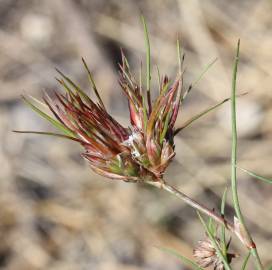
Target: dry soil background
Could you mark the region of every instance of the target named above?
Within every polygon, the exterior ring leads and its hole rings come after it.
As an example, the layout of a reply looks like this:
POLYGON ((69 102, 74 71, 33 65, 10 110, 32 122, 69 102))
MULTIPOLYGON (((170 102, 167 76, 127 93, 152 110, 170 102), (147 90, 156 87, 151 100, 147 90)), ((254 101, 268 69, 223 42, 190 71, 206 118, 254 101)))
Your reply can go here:
MULTIPOLYGON (((37 269, 60 270, 88 269, 103 270, 140 270, 185 269, 180 262, 155 247, 162 246, 172 247, 188 256, 192 256, 192 248, 203 235, 203 231, 193 211, 181 202, 162 192, 144 186, 106 180, 94 175, 80 156, 80 146, 59 139, 26 135, 12 134, 11 129, 38 130, 51 130, 48 124, 40 119, 25 106, 20 99, 20 94, 25 93, 40 97, 43 91, 57 89, 55 66, 59 68, 86 87, 87 81, 80 59, 84 55, 94 74, 102 96, 115 117, 126 125, 126 103, 118 86, 116 66, 120 58, 119 48, 123 47, 136 73, 144 58, 144 46, 142 28, 139 17, 142 12, 145 16, 150 30, 153 62, 160 66, 162 72, 175 77, 176 68, 175 41, 178 34, 186 51, 186 67, 185 84, 189 84, 201 71, 205 65, 217 57, 218 61, 200 82, 187 99, 178 120, 179 124, 201 110, 230 95, 231 66, 237 39, 241 38, 241 63, 239 69, 239 92, 250 92, 238 101, 239 143, 239 162, 241 166, 268 176, 272 175, 272 15, 272 2, 267 0, 220 1, 181 0, 129 1, 121 0, 43 0, 0 0, 0 246, 0 269, 17 270, 32 270, 37 269)), ((176 140, 177 150, 176 160, 169 169, 166 177, 170 182, 200 201, 217 208, 224 188, 229 183, 230 139, 229 103, 220 109, 199 121, 180 134, 176 140)), ((239 188, 242 207, 265 264, 271 263, 272 229, 272 186, 258 182, 239 172, 239 188)), ((233 249, 244 255, 241 245, 233 238, 233 249)), ((227 214, 232 215, 232 209, 228 198, 227 214)))

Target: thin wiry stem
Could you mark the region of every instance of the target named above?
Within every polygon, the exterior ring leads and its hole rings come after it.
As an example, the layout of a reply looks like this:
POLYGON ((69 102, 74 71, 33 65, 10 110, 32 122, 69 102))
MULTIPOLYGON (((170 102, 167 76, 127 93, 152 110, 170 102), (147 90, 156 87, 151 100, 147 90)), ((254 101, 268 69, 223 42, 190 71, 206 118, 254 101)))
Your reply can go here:
POLYGON ((255 259, 260 262, 260 264, 255 263, 258 265, 258 270, 263 270, 262 265, 259 258, 256 248, 249 247, 249 246, 245 244, 244 237, 245 237, 244 232, 237 230, 236 229, 233 223, 227 220, 222 216, 221 215, 216 213, 215 211, 210 209, 193 199, 188 196, 179 190, 163 181, 159 182, 149 181, 145 181, 145 183, 156 187, 160 189, 162 189, 170 193, 180 199, 193 208, 199 212, 204 214, 210 217, 215 221, 222 225, 227 229, 236 235, 241 242, 248 248, 255 259))
MULTIPOLYGON (((226 239, 225 230, 225 226, 222 226, 221 229, 221 235, 222 249, 224 256, 227 256, 227 248, 226 239)), ((221 206, 221 210, 220 212, 222 217, 226 216, 225 215, 225 208, 227 193, 228 189, 226 188, 225 188, 222 198, 221 206)))
POLYGON ((220 224, 225 226, 229 231, 235 232, 234 225, 230 222, 225 219, 219 214, 216 213, 212 210, 191 198, 179 190, 165 182, 155 182, 151 181, 153 182, 145 182, 151 185, 164 190, 174 195, 178 198, 182 200, 187 204, 193 208, 206 215, 210 217, 220 224))
POLYGON ((237 163, 237 135, 236 112, 236 84, 239 56, 240 40, 238 40, 236 56, 234 63, 233 71, 232 88, 231 102, 232 124, 232 144, 231 167, 231 182, 233 202, 235 212, 239 221, 239 230, 243 231, 242 239, 245 245, 250 249, 251 253, 255 259, 256 268, 259 270, 263 269, 255 244, 246 226, 244 218, 240 207, 238 194, 236 165, 237 163))

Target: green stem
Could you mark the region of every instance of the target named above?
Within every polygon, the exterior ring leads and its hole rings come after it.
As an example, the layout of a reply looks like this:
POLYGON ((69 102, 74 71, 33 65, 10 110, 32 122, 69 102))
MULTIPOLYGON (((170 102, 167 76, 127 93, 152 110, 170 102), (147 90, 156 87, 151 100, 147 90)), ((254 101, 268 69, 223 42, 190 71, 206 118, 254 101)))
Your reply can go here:
POLYGON ((237 163, 237 135, 236 112, 236 85, 239 57, 240 39, 238 42, 236 55, 234 63, 233 71, 232 86, 231 105, 232 123, 232 143, 231 166, 231 182, 233 202, 234 207, 236 215, 239 221, 239 230, 243 231, 241 239, 247 247, 251 252, 251 253, 255 259, 256 268, 259 270, 263 269, 255 244, 246 226, 244 218, 240 207, 238 194, 236 165, 237 163))
MULTIPOLYGON (((222 249, 224 256, 227 257, 227 248, 226 239, 225 230, 225 226, 222 226, 221 229, 221 235, 222 249)), ((221 207, 221 216, 224 217, 225 215, 225 207, 227 192, 227 188, 225 188, 222 198, 221 207)))

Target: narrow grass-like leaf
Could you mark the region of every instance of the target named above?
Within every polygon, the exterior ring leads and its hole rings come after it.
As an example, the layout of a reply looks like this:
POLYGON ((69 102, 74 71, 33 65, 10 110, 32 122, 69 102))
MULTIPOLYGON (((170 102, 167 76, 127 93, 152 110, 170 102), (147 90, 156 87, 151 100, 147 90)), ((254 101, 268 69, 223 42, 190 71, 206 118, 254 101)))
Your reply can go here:
POLYGON ((226 187, 223 193, 221 204, 221 215, 224 216, 225 214, 225 208, 227 195, 228 189, 228 187, 226 187))
POLYGON ((44 135, 49 136, 53 136, 62 138, 75 141, 79 142, 83 142, 81 140, 73 137, 61 134, 49 132, 35 131, 28 131, 18 130, 14 130, 12 131, 16 133, 29 134, 44 135))
POLYGON ((68 94, 70 97, 75 97, 75 91, 74 93, 71 89, 63 79, 56 78, 57 82, 61 85, 68 94))
MULTIPOLYGON (((225 233, 225 226, 222 225, 221 228, 221 243, 222 251, 225 257, 226 257, 227 253, 227 249, 225 233)), ((224 219, 225 217, 225 207, 227 194, 228 188, 226 187, 223 194, 221 204, 221 215, 224 219)))
POLYGON ((238 40, 236 53, 234 61, 233 70, 232 80, 231 97, 231 119, 232 135, 231 158, 231 182, 232 196, 233 204, 239 225, 239 229, 240 227, 243 229, 245 241, 250 244, 252 241, 251 237, 246 227, 245 222, 240 206, 238 193, 237 178, 237 170, 236 166, 237 162, 237 154, 238 136, 237 131, 236 108, 236 85, 238 68, 239 58, 240 40, 238 40))
POLYGON ((215 109, 219 107, 231 99, 229 98, 228 98, 206 109, 194 116, 188 120, 180 127, 176 128, 175 133, 175 135, 179 133, 182 130, 190 125, 195 121, 199 119, 203 116, 204 116, 215 109))
POLYGON ((216 225, 214 221, 211 217, 209 217, 208 226, 211 232, 215 237, 216 234, 216 225))
POLYGON ((160 250, 165 252, 169 254, 174 256, 180 260, 185 264, 195 270, 205 270, 199 266, 194 262, 188 258, 182 255, 178 252, 175 250, 169 248, 159 247, 160 250))
POLYGON ((159 93, 160 95, 161 85, 161 78, 160 71, 158 65, 156 65, 158 79, 159 91, 158 95, 159 93))
POLYGON ((226 270, 230 270, 232 269, 224 255, 221 250, 220 247, 211 231, 199 212, 197 210, 197 213, 202 224, 205 229, 208 236, 212 243, 214 248, 215 248, 217 255, 223 263, 226 270))
POLYGON ((210 63, 209 63, 199 75, 196 79, 191 85, 191 87, 193 87, 202 79, 205 74, 215 63, 218 59, 216 58, 210 63))
POLYGON ((34 102, 38 104, 46 109, 48 109, 47 105, 43 102, 40 100, 39 100, 31 95, 27 95, 28 97, 29 98, 34 101, 34 102))
POLYGON ((139 79, 139 87, 140 95, 143 96, 143 90, 142 75, 142 61, 140 64, 139 79))
POLYGON ((145 94, 144 96, 142 85, 143 85, 142 82, 142 64, 141 62, 140 69, 139 79, 140 83, 140 94, 142 98, 142 102, 143 116, 144 126, 144 130, 148 129, 147 128, 148 116, 146 105, 145 94))
POLYGON ((120 70, 122 71, 122 75, 124 75, 132 88, 134 88, 134 84, 129 73, 127 71, 122 65, 119 65, 120 70))
POLYGON ((30 101, 26 98, 27 97, 22 96, 23 101, 34 111, 38 113, 41 117, 48 121, 55 127, 67 135, 74 138, 75 137, 74 133, 61 123, 56 120, 46 113, 42 111, 37 107, 30 101))
POLYGON ((160 136, 160 145, 163 141, 163 138, 164 140, 166 134, 169 127, 170 117, 172 113, 172 112, 173 111, 169 110, 165 119, 164 122, 163 130, 160 136))
POLYGON ((122 60, 124 64, 126 69, 130 70, 129 62, 128 61, 122 48, 121 47, 121 52, 122 60))
POLYGON ((68 82, 81 97, 87 102, 92 102, 88 95, 77 85, 68 77, 63 73, 60 70, 56 69, 57 72, 62 76, 64 80, 68 82))
POLYGON ((272 180, 271 178, 267 178, 259 175, 246 169, 242 168, 238 166, 235 166, 246 173, 251 176, 259 180, 263 181, 267 183, 272 184, 272 180))
POLYGON ((250 251, 245 258, 242 265, 241 270, 245 270, 251 254, 250 251))
POLYGON ((82 60, 82 61, 86 70, 87 71, 89 80, 91 84, 93 90, 98 100, 100 105, 105 109, 105 107, 101 98, 99 94, 94 80, 86 62, 83 57, 82 60))
POLYGON ((163 85, 160 95, 162 94, 166 94, 165 93, 167 90, 169 86, 170 82, 169 80, 168 82, 163 85))
POLYGON ((215 58, 212 62, 207 65, 195 80, 193 83, 192 82, 184 93, 181 99, 181 101, 183 101, 192 89, 203 77, 206 73, 214 64, 217 60, 217 58, 215 58))
POLYGON ((177 52, 178 60, 179 72, 179 76, 181 76, 182 72, 182 68, 184 57, 182 57, 181 49, 181 45, 180 44, 179 39, 177 39, 177 52))
POLYGON ((245 222, 244 217, 241 210, 239 201, 237 181, 237 147, 238 137, 237 132, 236 109, 236 87, 237 77, 239 58, 240 44, 240 40, 238 40, 236 53, 234 61, 233 70, 232 82, 231 97, 231 114, 232 136, 231 161, 231 180, 232 196, 234 209, 241 227, 243 228, 244 233, 243 238, 244 236, 245 243, 249 243, 250 250, 255 260, 256 269, 263 270, 263 267, 257 250, 250 233, 247 228, 245 222))
POLYGON ((151 110, 151 95, 150 91, 151 73, 151 63, 150 48, 150 44, 148 31, 146 22, 144 16, 141 16, 142 21, 144 29, 144 33, 146 52, 146 81, 147 99, 149 110, 149 114, 151 110))
POLYGON ((237 156, 237 133, 236 112, 236 84, 238 67, 239 59, 239 55, 240 41, 238 41, 236 55, 234 62, 233 71, 232 85, 231 102, 231 114, 232 136, 232 144, 231 165, 231 172, 232 194, 234 207, 237 217, 244 227, 245 222, 244 221, 243 215, 242 215, 239 203, 237 185, 237 174, 236 170, 237 156))
POLYGON ((212 230, 213 224, 213 219, 210 217, 209 216, 208 222, 208 226, 210 229, 211 230, 212 230))

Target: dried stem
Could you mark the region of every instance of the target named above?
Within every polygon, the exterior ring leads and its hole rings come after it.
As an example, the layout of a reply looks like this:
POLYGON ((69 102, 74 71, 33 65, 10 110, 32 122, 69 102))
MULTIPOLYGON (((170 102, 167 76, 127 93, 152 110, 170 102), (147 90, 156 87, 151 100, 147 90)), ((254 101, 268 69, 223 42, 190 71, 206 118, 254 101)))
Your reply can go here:
MULTIPOLYGON (((148 184, 164 190, 172 194, 178 198, 182 200, 187 204, 196 210, 210 217, 215 221, 222 225, 227 229, 236 235, 238 238, 246 248, 250 250, 253 257, 258 258, 258 253, 255 253, 256 250, 246 244, 244 240, 244 235, 242 235, 241 231, 237 230, 235 230, 234 224, 231 222, 227 220, 219 214, 191 198, 179 190, 163 181, 159 182, 147 181, 144 182, 148 184)), ((261 269, 263 268, 258 268, 261 269)))
POLYGON ((220 224, 225 226, 225 228, 226 228, 232 232, 235 232, 233 223, 232 223, 228 221, 219 214, 215 213, 216 212, 210 209, 198 202, 188 196, 174 187, 170 185, 165 182, 145 182, 151 185, 164 190, 174 195, 185 202, 185 203, 189 205, 193 208, 206 215, 212 218, 217 222, 220 224))

